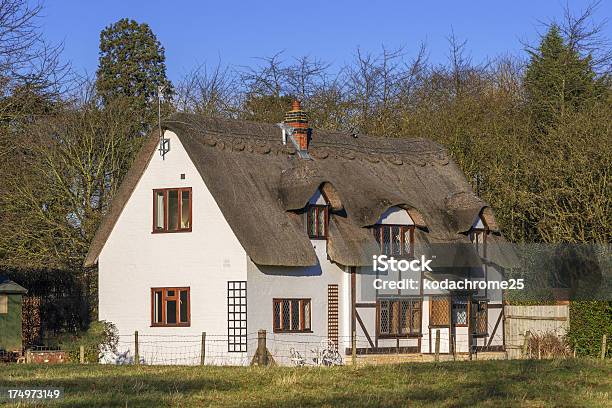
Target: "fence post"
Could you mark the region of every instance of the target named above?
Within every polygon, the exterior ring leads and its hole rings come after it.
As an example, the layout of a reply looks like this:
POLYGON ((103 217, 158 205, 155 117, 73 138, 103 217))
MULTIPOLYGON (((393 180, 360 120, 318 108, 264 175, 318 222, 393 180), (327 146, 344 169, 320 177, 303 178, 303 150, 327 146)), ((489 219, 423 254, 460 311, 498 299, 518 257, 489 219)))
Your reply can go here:
POLYGON ((351 347, 352 365, 355 366, 356 364, 356 332, 357 331, 353 330, 351 340, 351 347))
POLYGON ((257 351, 258 359, 257 361, 259 366, 267 365, 267 358, 266 335, 266 330, 262 329, 258 330, 258 347, 257 351))
POLYGON ((33 350, 30 349, 26 350, 26 363, 28 363, 28 364, 32 362, 32 351, 33 350))
POLYGON ((201 359, 200 364, 203 365, 205 364, 205 346, 206 332, 202 332, 201 339, 201 359))
POLYGON ((134 333, 134 338, 135 346, 134 344, 135 354, 135 364, 140 364, 139 351, 138 330, 137 332, 137 329, 134 333))
POLYGON ((450 336, 450 342, 449 347, 452 347, 452 351, 453 361, 456 361, 456 335, 451 333, 450 336))
POLYGON ((606 354, 607 350, 607 334, 603 334, 602 338, 601 351, 601 359, 605 359, 606 354))
POLYGON ((80 345, 79 350, 79 358, 80 364, 84 364, 85 362, 85 355, 84 346, 82 345, 80 345))
POLYGON ((439 361, 440 343, 440 330, 438 329, 436 330, 435 349, 435 361, 439 361))
POLYGON ((524 341, 522 349, 522 356, 524 359, 527 355, 528 348, 530 335, 531 334, 529 330, 528 329, 525 333, 524 341))

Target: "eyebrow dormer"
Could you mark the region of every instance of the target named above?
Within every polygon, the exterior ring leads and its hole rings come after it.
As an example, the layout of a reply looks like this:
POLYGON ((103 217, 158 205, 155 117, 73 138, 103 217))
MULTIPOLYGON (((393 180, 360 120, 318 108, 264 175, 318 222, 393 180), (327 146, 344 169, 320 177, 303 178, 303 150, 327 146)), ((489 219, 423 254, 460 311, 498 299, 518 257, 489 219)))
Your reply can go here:
POLYGON ((314 239, 327 239, 328 233, 329 211, 329 203, 325 196, 319 188, 311 198, 310 198, 306 207, 306 227, 309 238, 314 239))
POLYGON ((415 222, 405 209, 396 206, 388 209, 383 213, 377 222, 372 228, 373 235, 380 247, 381 253, 386 255, 401 256, 409 257, 413 255, 415 222))

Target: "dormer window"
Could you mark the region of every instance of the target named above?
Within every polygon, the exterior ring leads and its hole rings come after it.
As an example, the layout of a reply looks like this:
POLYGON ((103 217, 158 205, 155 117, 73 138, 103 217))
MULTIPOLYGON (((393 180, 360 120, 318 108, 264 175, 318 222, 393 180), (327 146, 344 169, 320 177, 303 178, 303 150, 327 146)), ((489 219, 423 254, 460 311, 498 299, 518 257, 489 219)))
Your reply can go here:
POLYGON ((314 239, 327 239, 329 214, 329 205, 324 195, 318 190, 310 199, 306 207, 306 227, 309 238, 314 239))
POLYGON ((392 207, 383 214, 377 223, 372 229, 374 237, 379 245, 381 254, 392 256, 409 257, 413 256, 414 236, 414 222, 405 210, 397 207, 392 207))
POLYGON ((489 230, 486 224, 480 215, 474 223, 468 235, 470 240, 475 246, 479 255, 485 258, 486 254, 486 240, 489 230))
POLYGON ((307 221, 307 229, 309 238, 314 239, 327 239, 328 219, 328 206, 324 205, 308 205, 306 213, 307 221))

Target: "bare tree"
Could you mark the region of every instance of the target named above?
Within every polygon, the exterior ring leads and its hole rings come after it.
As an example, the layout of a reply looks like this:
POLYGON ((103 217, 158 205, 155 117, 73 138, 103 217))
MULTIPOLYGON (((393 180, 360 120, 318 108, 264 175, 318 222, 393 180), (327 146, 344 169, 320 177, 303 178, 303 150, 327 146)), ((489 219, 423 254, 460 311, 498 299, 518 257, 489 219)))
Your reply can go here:
POLYGON ((200 114, 206 116, 211 116, 234 117, 239 109, 238 104, 239 91, 237 82, 235 77, 228 67, 222 67, 220 63, 210 69, 206 64, 201 64, 184 76, 177 86, 175 101, 176 108, 180 111, 200 114))

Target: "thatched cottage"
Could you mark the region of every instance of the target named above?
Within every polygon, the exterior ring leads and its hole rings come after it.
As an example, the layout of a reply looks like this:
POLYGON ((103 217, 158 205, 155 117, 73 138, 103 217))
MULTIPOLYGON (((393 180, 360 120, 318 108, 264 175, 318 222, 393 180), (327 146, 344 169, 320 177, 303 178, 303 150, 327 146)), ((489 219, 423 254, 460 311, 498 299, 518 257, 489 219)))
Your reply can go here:
POLYGON ((502 240, 491 209, 473 193, 463 174, 441 146, 427 139, 399 139, 311 130, 299 103, 294 103, 283 124, 276 125, 234 120, 211 119, 189 114, 175 114, 163 122, 163 136, 152 134, 137 157, 91 245, 85 264, 99 268, 99 318, 115 323, 122 334, 135 332, 148 336, 223 335, 223 350, 217 349, 216 362, 249 361, 254 352, 252 334, 263 328, 279 343, 289 344, 328 338, 338 346, 342 354, 350 353, 354 338, 357 353, 432 353, 437 342, 440 353, 473 351, 504 346, 501 291, 428 289, 425 283, 466 276, 473 280, 499 279, 503 258, 493 247, 502 240), (380 254, 408 260, 430 259, 432 269, 381 272, 373 270, 373 256, 380 254), (414 288, 381 287, 383 281, 400 281, 409 277, 418 283, 414 288))

